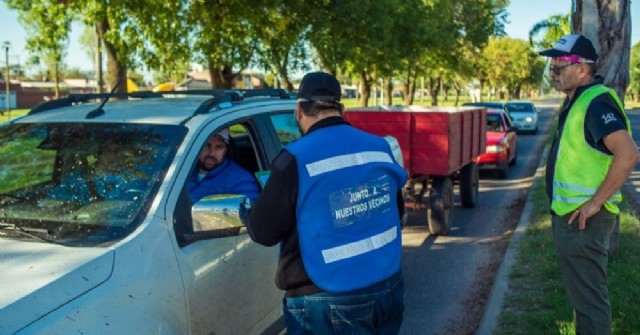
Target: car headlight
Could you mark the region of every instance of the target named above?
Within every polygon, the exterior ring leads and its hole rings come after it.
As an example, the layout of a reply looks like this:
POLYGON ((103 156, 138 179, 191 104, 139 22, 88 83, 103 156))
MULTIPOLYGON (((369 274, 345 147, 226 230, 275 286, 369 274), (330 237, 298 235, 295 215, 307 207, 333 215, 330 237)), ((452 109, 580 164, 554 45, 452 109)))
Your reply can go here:
POLYGON ((529 123, 533 122, 533 118, 531 117, 526 117, 525 120, 525 122, 529 122, 529 123))
POLYGON ((490 145, 486 147, 486 152, 489 153, 498 153, 503 151, 504 149, 505 148, 501 145, 490 145))

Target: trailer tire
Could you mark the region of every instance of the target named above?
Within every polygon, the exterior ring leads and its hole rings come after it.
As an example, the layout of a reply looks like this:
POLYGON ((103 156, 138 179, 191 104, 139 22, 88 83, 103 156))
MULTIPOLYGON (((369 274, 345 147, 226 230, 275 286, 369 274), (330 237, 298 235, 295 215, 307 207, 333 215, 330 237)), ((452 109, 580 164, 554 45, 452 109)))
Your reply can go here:
POLYGON ((462 168, 460 174, 460 195, 462 206, 466 208, 474 208, 476 205, 479 192, 479 172, 478 167, 476 163, 471 162, 462 168))
POLYGON ((439 177, 433 179, 429 196, 428 223, 430 234, 446 236, 450 227, 453 210, 453 184, 450 177, 439 177))

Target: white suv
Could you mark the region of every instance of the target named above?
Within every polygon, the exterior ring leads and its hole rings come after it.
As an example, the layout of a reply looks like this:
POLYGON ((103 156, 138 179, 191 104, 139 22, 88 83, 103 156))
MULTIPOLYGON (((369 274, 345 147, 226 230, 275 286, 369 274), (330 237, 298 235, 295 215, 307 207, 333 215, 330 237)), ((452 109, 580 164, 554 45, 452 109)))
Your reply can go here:
POLYGON ((537 133, 538 127, 538 112, 533 102, 529 101, 512 100, 505 103, 505 108, 512 120, 518 132, 523 133, 528 133, 533 134, 537 133))
POLYGON ((116 94, 121 100, 108 102, 105 95, 74 95, 38 106, 27 115, 0 125, 0 323, 0 334, 243 334, 278 333, 283 329, 281 307, 282 293, 273 284, 279 248, 266 248, 251 241, 240 221, 244 200, 241 196, 220 196, 216 199, 206 199, 192 205, 184 185, 209 135, 227 126, 232 130, 231 156, 251 172, 265 171, 282 146, 300 136, 293 114, 296 103, 282 90, 217 91, 116 94), (106 152, 113 154, 109 163, 102 165, 100 156, 106 152), (93 98, 104 99, 104 104, 89 102, 93 98))

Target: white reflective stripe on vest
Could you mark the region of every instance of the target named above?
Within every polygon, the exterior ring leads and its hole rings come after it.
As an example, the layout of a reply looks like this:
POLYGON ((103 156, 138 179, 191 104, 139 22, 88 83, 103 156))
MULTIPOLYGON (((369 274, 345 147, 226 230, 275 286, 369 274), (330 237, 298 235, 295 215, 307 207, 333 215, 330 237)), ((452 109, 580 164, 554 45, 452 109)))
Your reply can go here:
POLYGON ((398 236, 397 231, 397 227, 393 227, 383 232, 361 240, 328 249, 322 250, 322 254, 326 264, 360 255, 382 247, 397 239, 398 236))
MULTIPOLYGON (((554 195, 553 198, 554 201, 559 201, 565 203, 573 204, 574 203, 583 203, 588 201, 593 197, 591 196, 569 197, 565 197, 557 195, 554 195)), ((616 192, 612 197, 607 200, 609 202, 613 204, 617 204, 620 202, 615 199, 615 197, 621 194, 620 192, 616 192)))
POLYGON ((555 186, 570 190, 577 191, 588 194, 592 195, 596 193, 597 189, 593 188, 586 187, 578 185, 569 184, 564 182, 554 181, 554 186, 555 186))
POLYGON ((306 168, 310 176, 313 177, 322 174, 345 168, 377 162, 391 163, 394 161, 389 154, 379 151, 365 151, 363 152, 337 156, 306 164, 306 168))

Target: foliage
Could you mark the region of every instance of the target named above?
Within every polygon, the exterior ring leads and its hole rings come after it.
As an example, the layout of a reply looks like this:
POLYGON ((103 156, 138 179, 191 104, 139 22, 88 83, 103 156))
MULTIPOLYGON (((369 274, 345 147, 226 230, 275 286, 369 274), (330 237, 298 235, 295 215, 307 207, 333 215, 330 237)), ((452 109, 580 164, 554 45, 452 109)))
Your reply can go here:
POLYGON ((45 63, 50 73, 52 73, 56 83, 55 92, 57 98, 59 95, 59 85, 61 74, 62 61, 66 51, 67 42, 73 16, 68 11, 64 3, 56 0, 25 1, 17 0, 5 0, 8 7, 18 10, 19 19, 23 24, 27 33, 27 49, 41 61, 45 63))
MULTIPOLYGON (((97 39, 103 40, 110 86, 126 77, 129 71, 145 68, 152 71, 156 83, 183 80, 192 62, 202 64, 209 70, 213 88, 232 87, 234 76, 250 66, 260 67, 273 74, 285 89, 293 89, 291 74, 308 70, 314 65, 340 76, 343 82, 362 87, 361 104, 367 104, 371 90, 384 81, 387 90, 404 85, 405 103, 411 103, 419 80, 423 77, 429 85, 433 104, 438 104, 439 88, 454 89, 458 95, 473 83, 509 91, 510 95, 518 95, 520 91, 538 89, 545 64, 523 43, 510 39, 501 39, 507 19, 508 0, 385 0, 373 1, 351 0, 258 0, 250 2, 242 0, 111 0, 107 2, 94 0, 36 1, 3 0, 26 9, 34 3, 49 3, 64 6, 64 20, 81 19, 87 28, 83 38, 88 53, 94 58, 97 39)), ((529 33, 534 49, 549 45, 569 29, 569 15, 556 15, 536 24, 529 33)), ((60 34, 61 41, 66 41, 68 32, 60 34)), ((27 10, 22 10, 29 15, 36 15, 27 10)))
POLYGON ((216 1, 211 0, 188 0, 186 22, 192 32, 190 36, 193 40, 193 54, 194 60, 207 65, 210 71, 213 88, 230 88, 235 75, 249 66, 257 47, 257 40, 255 32, 258 17, 263 14, 258 8, 264 8, 266 0, 247 1, 241 0, 216 1))
POLYGON ((63 76, 66 79, 90 79, 89 74, 85 71, 82 70, 77 67, 72 67, 70 68, 65 70, 63 76))
POLYGON ((293 85, 289 77, 289 73, 299 70, 307 70, 308 66, 305 61, 308 57, 307 52, 307 46, 303 38, 304 31, 307 26, 306 17, 303 13, 305 3, 301 0, 293 1, 274 0, 271 4, 263 8, 263 14, 258 16, 255 33, 258 40, 257 50, 259 57, 259 63, 266 69, 278 76, 282 87, 288 90, 293 90, 293 85))
POLYGON ((539 21, 533 26, 529 32, 529 36, 530 44, 537 50, 541 50, 549 48, 562 36, 571 33, 570 14, 563 15, 554 15, 545 20, 539 21), (541 39, 536 40, 536 36, 541 34, 543 35, 541 39))
POLYGON ((524 82, 528 81, 532 82, 532 69, 537 57, 532 51, 529 44, 522 40, 503 37, 499 38, 492 38, 483 52, 484 57, 487 62, 487 80, 493 87, 506 87, 511 96, 517 96, 524 82))
POLYGON ((633 96, 633 100, 637 102, 640 100, 640 41, 632 47, 630 59, 630 83, 628 88, 629 93, 633 96))

